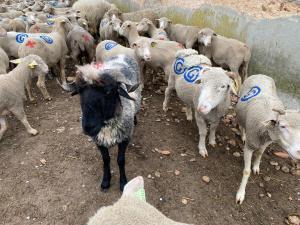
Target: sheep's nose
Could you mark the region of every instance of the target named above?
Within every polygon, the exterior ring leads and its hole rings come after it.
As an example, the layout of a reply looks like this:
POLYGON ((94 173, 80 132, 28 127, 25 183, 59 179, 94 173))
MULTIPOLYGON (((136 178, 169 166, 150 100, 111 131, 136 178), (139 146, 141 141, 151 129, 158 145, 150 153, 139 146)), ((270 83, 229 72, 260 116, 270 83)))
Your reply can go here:
POLYGON ((151 60, 151 56, 149 55, 145 55, 144 58, 146 61, 150 61, 151 60))
POLYGON ((206 114, 208 109, 208 105, 202 105, 197 108, 198 112, 206 114))

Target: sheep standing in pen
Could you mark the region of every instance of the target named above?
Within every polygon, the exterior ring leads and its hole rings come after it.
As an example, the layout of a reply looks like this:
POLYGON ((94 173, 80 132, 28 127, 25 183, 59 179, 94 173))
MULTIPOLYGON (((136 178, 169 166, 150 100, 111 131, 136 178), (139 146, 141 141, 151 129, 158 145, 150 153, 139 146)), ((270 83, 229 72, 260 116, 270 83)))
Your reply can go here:
POLYGON ((293 159, 300 160, 300 111, 290 111, 285 109, 277 94, 274 80, 270 77, 263 75, 253 75, 246 79, 241 90, 241 97, 236 107, 238 122, 241 127, 245 130, 244 163, 243 178, 236 196, 236 202, 240 204, 244 201, 245 195, 245 191, 248 180, 251 173, 251 161, 253 152, 257 151, 257 156, 253 163, 253 174, 259 174, 260 170, 260 164, 262 155, 267 147, 272 143, 277 143, 285 149, 293 159))
POLYGON ((74 3, 72 9, 80 11, 81 16, 85 18, 88 22, 90 30, 89 32, 94 35, 98 34, 97 33, 98 27, 104 15, 109 9, 114 8, 115 8, 115 5, 111 4, 108 2, 104 0, 79 0, 74 3))
POLYGON ((197 43, 198 33, 200 30, 200 28, 195 26, 190 26, 179 24, 172 24, 172 21, 165 17, 158 19, 159 23, 159 28, 164 29, 167 33, 168 36, 170 40, 178 42, 182 44, 187 48, 194 48, 197 43))
POLYGON ((119 40, 119 30, 122 24, 122 21, 118 18, 114 16, 113 15, 111 19, 105 18, 101 21, 99 28, 99 32, 100 38, 101 41, 106 40, 112 40, 118 42, 119 40))
POLYGON ((231 91, 235 92, 234 84, 237 83, 237 75, 231 72, 226 72, 221 68, 215 67, 211 67, 210 60, 202 55, 198 55, 197 51, 190 49, 186 49, 177 52, 176 57, 173 63, 171 72, 169 76, 168 86, 165 92, 165 99, 163 103, 163 110, 167 111, 168 104, 170 100, 170 95, 172 90, 176 90, 178 96, 187 106, 187 119, 192 121, 192 109, 195 109, 195 115, 200 137, 198 146, 200 155, 204 157, 208 157, 205 141, 207 133, 207 125, 210 124, 209 144, 212 146, 216 146, 216 142, 215 137, 216 129, 219 124, 221 117, 225 115, 231 103, 230 96, 231 91))
POLYGON ((30 55, 11 62, 18 63, 17 67, 13 70, 7 74, 0 75, 0 134, 0 141, 3 136, 4 132, 7 130, 7 126, 5 118, 8 112, 12 112, 24 125, 28 133, 35 135, 39 132, 32 128, 28 122, 27 118, 24 111, 23 104, 23 100, 26 99, 25 90, 25 86, 30 79, 35 76, 39 76, 48 72, 48 67, 39 56, 34 55, 30 55))
POLYGON ((78 67, 78 73, 74 84, 72 85, 73 89, 73 94, 80 94, 81 107, 82 111, 82 126, 85 133, 93 139, 102 154, 103 162, 103 177, 101 185, 102 190, 107 190, 110 186, 111 175, 110 164, 109 148, 118 145, 118 157, 117 161, 119 166, 120 178, 120 190, 122 191, 127 181, 125 170, 125 151, 132 137, 134 126, 136 122, 136 113, 140 110, 141 96, 141 90, 138 83, 140 75, 138 65, 135 59, 120 54, 119 56, 109 59, 102 64, 88 65, 78 67))
MULTIPOLYGON (((61 16, 56 18, 53 27, 53 31, 47 35, 43 34, 36 34, 27 38, 20 46, 18 52, 19 57, 23 57, 27 55, 34 54, 39 55, 46 63, 50 68, 59 67, 62 86, 66 91, 68 87, 66 80, 65 71, 65 58, 68 52, 68 48, 66 43, 66 39, 67 35, 72 28, 70 21, 66 18, 61 16)), ((37 85, 41 90, 43 94, 44 98, 50 100, 51 98, 46 88, 45 83, 45 77, 40 75, 37 85)), ((30 82, 27 86, 27 89, 30 100, 33 101, 34 99, 31 93, 30 82)))
POLYGON ((114 205, 100 208, 97 212, 93 217, 89 219, 87 225, 147 225, 189 225, 184 223, 176 222, 168 218, 151 205, 146 202, 146 197, 144 187, 144 181, 142 177, 136 177, 129 182, 125 187, 123 193, 121 197, 114 205))
POLYGON ((234 39, 224 37, 220 35, 215 34, 213 30, 208 28, 203 28, 205 29, 200 30, 198 34, 198 43, 201 44, 199 47, 201 55, 203 54, 212 60, 218 65, 226 69, 229 68, 233 72, 240 74, 239 80, 240 84, 246 79, 248 75, 247 70, 248 72, 248 65, 250 61, 251 56, 251 52, 249 48, 246 44, 234 39))
POLYGON ((88 63, 92 63, 95 53, 95 41, 92 35, 86 30, 77 24, 78 25, 73 25, 73 26, 72 30, 68 33, 67 38, 67 44, 69 48, 71 57, 78 65, 79 61, 82 65, 83 64, 83 60, 82 62, 83 57, 85 57, 85 59, 88 63))
POLYGON ((146 18, 143 18, 139 23, 137 27, 137 31, 141 34, 146 34, 150 36, 151 38, 159 40, 169 40, 167 36, 167 34, 164 30, 160 28, 156 28, 152 21, 146 18))

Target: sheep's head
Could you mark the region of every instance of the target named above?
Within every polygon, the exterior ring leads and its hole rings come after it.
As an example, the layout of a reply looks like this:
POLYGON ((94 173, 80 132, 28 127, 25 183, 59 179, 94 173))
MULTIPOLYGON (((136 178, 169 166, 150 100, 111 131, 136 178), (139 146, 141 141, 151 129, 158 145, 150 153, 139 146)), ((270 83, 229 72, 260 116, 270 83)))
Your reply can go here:
POLYGON ((159 19, 156 20, 159 22, 159 28, 164 29, 164 30, 168 28, 172 23, 173 22, 169 19, 165 17, 163 17, 159 19))
POLYGON ((201 29, 198 33, 198 42, 202 44, 207 47, 211 45, 212 37, 212 36, 216 35, 212 29, 208 28, 203 28, 205 29, 201 29))
POLYGON ((105 13, 104 18, 112 19, 113 15, 114 16, 118 18, 121 18, 122 13, 121 12, 116 6, 113 6, 105 13))
POLYGON ((137 24, 134 22, 130 21, 127 21, 123 22, 123 23, 119 30, 119 34, 122 36, 126 37, 126 38, 128 37, 130 32, 134 29, 136 30, 137 24))
POLYGON ((300 160, 300 111, 295 111, 287 110, 280 108, 274 108, 272 115, 269 115, 270 119, 264 122, 263 121, 263 126, 267 129, 270 136, 272 140, 277 141, 288 153, 294 160, 300 160))
MULTIPOLYGON (((238 82, 238 75, 231 72, 227 72, 221 68, 213 67, 204 68, 202 74, 200 75, 200 79, 195 82, 199 87, 199 94, 196 100, 197 110, 198 112, 206 115, 207 114, 216 107, 223 102, 230 96, 230 92, 233 91, 235 94, 237 88, 236 86, 238 82)), ((188 75, 191 76, 193 72, 188 70, 185 72, 190 74, 188 75)))
POLYGON ((80 26, 86 30, 87 32, 89 29, 88 21, 87 20, 83 18, 79 18, 77 22, 78 22, 79 26, 80 26))
POLYGON ((95 137, 106 121, 120 115, 122 107, 121 102, 121 96, 131 100, 135 100, 130 97, 128 93, 134 91, 139 85, 131 85, 125 84, 122 76, 115 71, 112 72, 110 69, 105 69, 105 65, 101 65, 91 65, 79 66, 78 69, 75 81, 72 85, 73 93, 71 95, 80 94, 82 114, 82 123, 83 129, 88 136, 95 137))
POLYGON ((71 23, 67 17, 61 16, 54 19, 54 21, 53 31, 54 31, 58 32, 64 35, 65 36, 71 31, 73 27, 71 23))
POLYGON ((32 76, 34 76, 36 77, 42 74, 47 74, 49 70, 47 65, 42 59, 42 58, 36 55, 28 55, 28 56, 14 60, 11 60, 12 63, 20 65, 26 65, 31 71, 32 69, 32 76))
POLYGON ((148 20, 150 19, 144 18, 139 22, 139 23, 137 27, 137 31, 142 34, 148 32, 150 28, 151 24, 153 24, 152 21, 148 20))
POLYGON ((151 49, 156 47, 158 43, 157 42, 150 39, 140 39, 133 43, 131 47, 134 49, 137 56, 139 58, 145 61, 151 61, 151 49))

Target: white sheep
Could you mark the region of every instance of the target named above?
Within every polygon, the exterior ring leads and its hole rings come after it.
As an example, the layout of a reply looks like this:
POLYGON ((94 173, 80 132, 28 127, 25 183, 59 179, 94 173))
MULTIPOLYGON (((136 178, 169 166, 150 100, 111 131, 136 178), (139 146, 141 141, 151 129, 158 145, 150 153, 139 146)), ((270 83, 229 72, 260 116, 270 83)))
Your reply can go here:
POLYGON ((99 31, 100 39, 101 41, 105 40, 109 40, 118 41, 119 39, 119 33, 118 33, 122 23, 122 21, 118 18, 114 16, 111 19, 107 18, 102 19, 102 20, 99 27, 99 31))
POLYGON ((48 67, 39 56, 34 55, 30 55, 11 62, 18 63, 17 67, 9 73, 0 76, 0 136, 0 140, 7 129, 7 125, 5 117, 8 112, 12 112, 24 125, 28 133, 35 135, 39 132, 32 128, 28 122, 27 118, 24 111, 23 105, 23 101, 26 97, 25 92, 25 86, 30 79, 34 76, 39 76, 48 72, 48 67))
POLYGON ((187 48, 191 48, 195 47, 195 44, 197 44, 198 39, 198 33, 200 30, 200 28, 195 26, 189 26, 181 24, 172 24, 172 21, 165 17, 158 19, 159 23, 159 28, 164 29, 167 33, 168 36, 170 40, 176 41, 182 44, 187 48))
POLYGON ((75 10, 81 11, 80 12, 81 16, 85 18, 88 22, 90 30, 89 32, 93 34, 97 34, 98 26, 100 22, 104 15, 110 8, 115 7, 113 4, 111 4, 104 0, 79 0, 71 7, 75 10))
POLYGON ((103 207, 99 209, 93 217, 89 219, 87 225, 120 225, 118 224, 127 225, 179 225, 189 225, 184 223, 176 222, 168 218, 160 212, 153 206, 146 202, 146 197, 144 187, 144 181, 142 177, 136 177, 129 182, 125 187, 122 196, 116 203, 111 206, 103 207))
POLYGON ((245 191, 248 180, 251 173, 251 161, 253 152, 257 151, 257 156, 253 163, 253 174, 259 174, 260 170, 260 164, 262 155, 268 146, 272 143, 276 143, 286 150, 293 159, 300 160, 300 112, 296 111, 286 110, 277 94, 275 82, 272 78, 265 75, 253 75, 246 79, 240 92, 241 96, 236 107, 237 116, 239 125, 245 130, 244 163, 243 178, 236 196, 236 202, 240 204, 244 201, 245 195, 245 191))
POLYGON ((7 71, 9 67, 9 59, 5 51, 0 47, 0 74, 5 74, 7 71))
MULTIPOLYGON (((19 47, 18 52, 19 57, 23 57, 31 54, 35 54, 41 57, 50 68, 59 66, 60 72, 60 76, 63 87, 67 90, 67 85, 65 73, 65 59, 68 52, 68 48, 66 42, 66 37, 69 32, 72 28, 70 21, 65 17, 61 16, 56 18, 53 27, 53 31, 48 34, 35 34, 27 38, 19 47)), ((41 77, 37 84, 41 90, 43 94, 44 98, 50 100, 51 98, 45 86, 45 77, 41 77)), ((34 100, 34 99, 31 93, 30 84, 27 88, 30 100, 34 100)))
POLYGON ((153 22, 150 20, 146 18, 143 18, 139 23, 137 27, 137 31, 141 34, 148 34, 151 38, 159 40, 169 40, 167 34, 164 30, 160 28, 156 28, 153 22))
POLYGON ((197 51, 190 49, 177 51, 169 76, 168 85, 165 92, 165 99, 163 105, 163 110, 167 112, 171 91, 175 89, 178 96, 187 106, 187 120, 193 120, 192 110, 193 108, 200 136, 198 146, 200 155, 207 157, 208 155, 205 143, 207 132, 207 125, 210 124, 209 144, 212 146, 216 145, 215 135, 217 127, 220 121, 221 117, 225 115, 231 103, 230 96, 231 89, 236 93, 232 79, 237 83, 237 75, 233 73, 224 71, 222 68, 212 67, 209 59, 204 56, 198 55, 197 51))

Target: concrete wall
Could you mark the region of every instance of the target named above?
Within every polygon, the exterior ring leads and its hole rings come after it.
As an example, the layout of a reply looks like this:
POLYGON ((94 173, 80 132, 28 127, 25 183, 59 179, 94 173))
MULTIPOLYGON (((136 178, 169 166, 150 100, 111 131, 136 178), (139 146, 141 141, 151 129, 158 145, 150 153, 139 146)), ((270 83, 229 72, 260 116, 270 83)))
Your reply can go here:
POLYGON ((260 73, 268 75, 274 78, 280 91, 280 95, 287 106, 300 109, 300 16, 271 19, 256 19, 250 16, 238 12, 227 7, 204 5, 194 10, 176 7, 159 7, 161 0, 110 0, 124 11, 135 11, 144 8, 151 8, 155 7, 161 16, 166 16, 173 20, 174 23, 180 23, 204 27, 209 27, 213 29, 219 34, 246 42, 252 51, 252 59, 249 68, 249 74, 258 74, 260 73))

